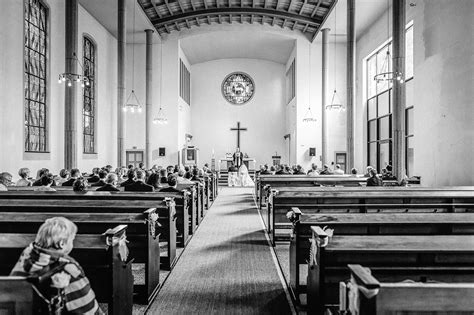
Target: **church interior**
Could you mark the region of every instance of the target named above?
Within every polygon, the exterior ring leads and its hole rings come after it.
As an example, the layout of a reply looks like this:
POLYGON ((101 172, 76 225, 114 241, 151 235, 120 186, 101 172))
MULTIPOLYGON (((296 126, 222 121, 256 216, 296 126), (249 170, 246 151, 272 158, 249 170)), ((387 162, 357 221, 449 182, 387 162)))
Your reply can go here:
POLYGON ((353 314, 474 314, 474 16, 474 0, 2 0, 0 14, 0 184, 0 314, 353 314))

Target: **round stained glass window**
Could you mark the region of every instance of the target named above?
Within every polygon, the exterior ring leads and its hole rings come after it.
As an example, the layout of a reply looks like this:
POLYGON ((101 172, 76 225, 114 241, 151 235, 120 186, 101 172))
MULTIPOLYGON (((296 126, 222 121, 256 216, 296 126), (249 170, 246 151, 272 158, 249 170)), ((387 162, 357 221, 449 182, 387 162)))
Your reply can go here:
POLYGON ((224 80, 222 84, 222 93, 225 99, 230 103, 236 105, 242 105, 246 103, 253 97, 255 89, 255 85, 251 77, 245 73, 239 72, 235 72, 228 75, 224 80))

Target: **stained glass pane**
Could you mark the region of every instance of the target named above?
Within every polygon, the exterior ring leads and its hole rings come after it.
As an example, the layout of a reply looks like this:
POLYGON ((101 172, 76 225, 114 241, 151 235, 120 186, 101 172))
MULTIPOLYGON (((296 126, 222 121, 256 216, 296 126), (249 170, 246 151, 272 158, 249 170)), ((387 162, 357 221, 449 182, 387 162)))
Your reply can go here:
POLYGON ((25 151, 47 151, 47 138, 46 121, 47 109, 46 105, 47 99, 46 89, 47 49, 47 33, 46 35, 48 16, 48 11, 41 1, 37 0, 29 0, 25 2, 24 11, 24 23, 25 27, 24 48, 24 94, 25 100, 24 105, 25 119, 24 117, 25 129, 25 151))
POLYGON ((375 82, 374 77, 377 73, 377 72, 376 61, 377 63, 376 55, 373 55, 367 62, 367 78, 368 76, 367 82, 367 86, 368 98, 370 98, 376 95, 377 91, 376 86, 377 88, 376 80, 375 82))
POLYGON ((84 153, 94 153, 95 151, 94 141, 95 133, 94 117, 95 109, 94 111, 95 103, 95 64, 96 46, 89 38, 85 37, 83 39, 83 55, 84 75, 88 77, 90 85, 84 87, 83 92, 83 132, 84 138, 83 149, 84 153))

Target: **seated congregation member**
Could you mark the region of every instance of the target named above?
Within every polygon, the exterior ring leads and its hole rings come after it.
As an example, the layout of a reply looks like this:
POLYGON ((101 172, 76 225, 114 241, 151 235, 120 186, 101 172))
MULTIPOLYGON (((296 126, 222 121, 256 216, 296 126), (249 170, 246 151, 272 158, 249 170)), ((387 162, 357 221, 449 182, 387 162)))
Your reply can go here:
POLYGON ((276 167, 272 165, 272 167, 271 165, 269 172, 270 170, 271 175, 275 175, 276 169, 276 167))
POLYGON ((338 164, 336 164, 334 172, 334 175, 344 175, 344 171, 342 170, 340 165, 338 164))
POLYGON ((388 164, 385 169, 382 170, 382 180, 397 180, 397 178, 393 175, 392 170, 392 166, 389 164, 388 164))
POLYGON ((370 177, 370 170, 373 169, 375 170, 376 169, 371 166, 367 166, 366 170, 366 174, 365 172, 364 177, 370 177))
POLYGON ((192 184, 195 182, 193 182, 189 179, 185 178, 185 171, 181 169, 178 172, 177 180, 178 184, 192 184))
POLYGON ((289 173, 286 169, 286 165, 280 165, 278 166, 277 167, 277 171, 276 169, 275 175, 288 175, 289 173))
POLYGON ((124 190, 126 191, 147 192, 153 192, 154 190, 153 186, 149 185, 145 183, 145 172, 142 170, 137 170, 136 173, 136 179, 135 183, 134 183, 124 186, 124 190))
POLYGON ((110 165, 106 165, 103 169, 107 171, 107 173, 111 173, 113 169, 114 168, 110 165))
POLYGON ((319 174, 318 170, 317 169, 317 165, 314 163, 313 162, 311 168, 308 172, 307 175, 310 176, 318 176, 319 174))
POLYGON ((27 186, 32 186, 33 183, 28 179, 28 178, 30 174, 30 170, 27 168, 20 168, 18 173, 20 177, 21 178, 17 181, 16 186, 22 187, 27 186))
POLYGON ((167 179, 168 174, 166 169, 161 169, 159 173, 160 175, 160 184, 162 185, 166 185, 168 184, 167 179))
POLYGON ((262 168, 260 172, 261 175, 271 175, 270 170, 269 172, 269 168, 267 164, 265 164, 262 168))
POLYGON ((8 191, 8 186, 11 186, 12 182, 12 176, 10 173, 6 172, 2 172, 1 174, 0 172, 0 191, 8 191))
POLYGON ((60 173, 59 174, 59 180, 57 181, 57 185, 59 186, 63 186, 61 185, 68 180, 69 172, 69 171, 65 169, 61 169, 60 173))
POLYGON ((146 169, 144 167, 144 162, 140 162, 138 166, 138 169, 142 170, 146 169))
POLYGON ((196 168, 192 170, 194 171, 192 172, 193 176, 190 180, 194 182, 197 182, 202 183, 202 181, 199 175, 200 175, 199 173, 199 169, 196 168))
POLYGON ((133 169, 129 169, 127 173, 127 177, 128 179, 120 184, 121 187, 124 187, 128 185, 136 183, 135 182, 136 173, 133 169))
POLYGON ((356 177, 358 176, 358 170, 356 168, 352 168, 351 171, 351 176, 356 177))
POLYGON ((24 249, 19 259, 10 274, 12 276, 31 276, 37 274, 46 269, 53 269, 63 262, 66 263, 62 272, 58 273, 61 278, 68 280, 64 291, 65 307, 68 314, 103 314, 99 307, 88 279, 85 275, 82 268, 69 254, 73 248, 73 242, 77 232, 77 226, 69 220, 63 217, 54 217, 46 220, 39 229, 34 242, 24 249))
POLYGON ((107 171, 102 169, 103 170, 100 170, 98 174, 99 180, 91 185, 93 187, 99 187, 107 185, 105 180, 108 175, 107 171))
POLYGON ((146 184, 153 186, 154 189, 158 190, 164 187, 160 184, 160 175, 157 173, 152 173, 147 179, 146 184))
POLYGON ((100 179, 99 175, 100 169, 97 167, 96 167, 92 169, 92 176, 88 178, 88 182, 92 184, 98 182, 100 179))
POLYGON ((79 178, 80 178, 81 174, 79 169, 75 168, 71 170, 70 176, 69 180, 68 180, 61 185, 63 186, 73 186, 74 182, 79 178))
POLYGON ((331 175, 334 173, 328 168, 330 167, 326 164, 323 165, 323 170, 318 174, 321 175, 331 175))
POLYGON ((51 187, 54 181, 54 176, 50 173, 48 173, 44 175, 43 176, 41 180, 42 181, 42 185, 34 189, 34 191, 51 191, 53 192, 57 190, 51 187))
POLYGON ((38 170, 37 174, 37 178, 36 179, 33 183, 32 186, 41 186, 42 184, 41 180, 43 176, 44 175, 48 173, 49 173, 49 169, 45 168, 41 168, 43 169, 38 170))
POLYGON ((304 170, 301 165, 296 165, 295 170, 293 174, 296 175, 306 175, 306 172, 305 174, 304 170))
POLYGON ((74 192, 83 192, 87 191, 87 187, 88 185, 87 180, 86 180, 83 178, 77 178, 74 182, 72 186, 74 192))
POLYGON ((372 168, 369 172, 370 173, 370 177, 367 180, 367 186, 383 186, 383 182, 381 178, 378 175, 375 169, 372 168))
POLYGON ((177 181, 177 177, 174 175, 170 175, 168 178, 168 183, 169 187, 163 188, 158 191, 161 192, 181 192, 181 190, 178 190, 177 187, 178 182, 177 181))
POLYGON ((170 165, 168 167, 167 165, 166 172, 167 170, 167 175, 165 176, 167 176, 171 174, 173 174, 175 168, 173 167, 175 166, 170 165))
POLYGON ((96 191, 121 191, 116 186, 118 182, 118 178, 116 174, 114 173, 108 173, 107 176, 105 180, 105 184, 97 189, 96 191))
POLYGON ((204 174, 212 174, 212 171, 209 167, 208 163, 205 163, 203 167, 203 170, 204 174))

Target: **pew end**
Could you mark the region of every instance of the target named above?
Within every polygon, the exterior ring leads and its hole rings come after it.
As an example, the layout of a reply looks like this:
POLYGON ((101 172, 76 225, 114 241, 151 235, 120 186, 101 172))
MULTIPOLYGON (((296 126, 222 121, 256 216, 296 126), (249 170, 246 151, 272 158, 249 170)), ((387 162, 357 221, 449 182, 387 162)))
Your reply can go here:
MULTIPOLYGON (((411 314, 422 312, 430 312, 430 314, 467 314, 474 311, 474 283, 424 283, 407 281, 392 283, 380 282, 372 276, 369 268, 365 268, 360 265, 348 265, 351 272, 351 279, 347 286, 347 306, 340 304, 340 310, 347 312, 370 315, 399 313, 400 312, 411 314), (351 290, 356 292, 350 293, 351 290)), ((340 301, 344 298, 340 296, 340 301)))

